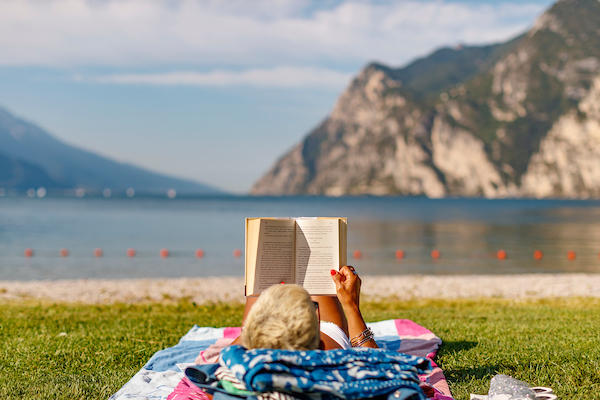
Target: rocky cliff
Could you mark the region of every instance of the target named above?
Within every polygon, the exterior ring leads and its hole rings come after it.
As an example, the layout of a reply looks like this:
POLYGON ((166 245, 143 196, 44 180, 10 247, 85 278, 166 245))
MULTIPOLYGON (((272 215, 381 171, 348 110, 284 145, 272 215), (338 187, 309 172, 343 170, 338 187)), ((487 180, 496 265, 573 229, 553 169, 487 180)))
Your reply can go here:
POLYGON ((398 70, 373 63, 362 70, 338 100, 331 114, 300 143, 284 156, 253 186, 251 193, 257 195, 323 194, 328 195, 398 195, 512 197, 554 197, 577 198, 600 197, 600 2, 596 0, 560 0, 540 18, 529 32, 504 44, 439 50, 430 56, 398 70))

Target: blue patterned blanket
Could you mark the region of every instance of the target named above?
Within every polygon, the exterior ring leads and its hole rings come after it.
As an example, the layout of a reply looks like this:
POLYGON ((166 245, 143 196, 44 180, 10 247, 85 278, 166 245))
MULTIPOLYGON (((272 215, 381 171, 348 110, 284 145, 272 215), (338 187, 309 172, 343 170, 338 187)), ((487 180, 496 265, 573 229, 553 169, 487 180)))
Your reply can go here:
POLYGON ((243 346, 231 346, 222 350, 220 363, 228 368, 240 381, 244 382, 249 390, 261 392, 281 391, 295 393, 321 393, 321 399, 333 399, 340 398, 350 400, 378 397, 389 394, 400 388, 409 388, 421 393, 419 375, 430 372, 430 363, 427 359, 384 349, 354 348, 349 350, 309 351, 298 351, 263 349, 246 350, 243 346))

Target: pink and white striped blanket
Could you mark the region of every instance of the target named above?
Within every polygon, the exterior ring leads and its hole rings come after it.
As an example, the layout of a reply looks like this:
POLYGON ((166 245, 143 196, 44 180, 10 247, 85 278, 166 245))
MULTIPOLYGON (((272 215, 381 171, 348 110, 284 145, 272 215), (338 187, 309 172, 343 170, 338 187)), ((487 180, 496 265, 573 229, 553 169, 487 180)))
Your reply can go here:
MULTIPOLYGON (((109 400, 135 399, 178 400, 206 399, 196 387, 184 377, 183 371, 190 365, 215 362, 220 350, 231 343, 240 333, 240 327, 212 328, 195 326, 182 337, 177 345, 157 352, 139 372, 115 394, 109 400)), ((446 380, 442 371, 434 362, 435 355, 442 342, 433 332, 409 320, 402 319, 368 323, 375 335, 376 340, 380 347, 431 359, 434 368, 431 373, 420 377, 424 391, 432 400, 453 400, 446 380)))

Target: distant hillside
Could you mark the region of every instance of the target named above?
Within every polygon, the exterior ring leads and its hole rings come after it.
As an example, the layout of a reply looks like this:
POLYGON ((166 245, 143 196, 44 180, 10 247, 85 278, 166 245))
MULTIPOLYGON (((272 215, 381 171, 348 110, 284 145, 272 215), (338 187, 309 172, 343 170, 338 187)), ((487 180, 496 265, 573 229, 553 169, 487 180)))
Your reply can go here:
POLYGON ((43 187, 51 189, 63 189, 67 187, 49 177, 41 167, 27 162, 14 159, 0 153, 0 188, 7 189, 16 189, 24 191, 34 188, 38 188, 43 187))
POLYGON ((396 195, 516 197, 600 198, 600 2, 596 0, 560 0, 538 19, 530 31, 506 43, 496 45, 442 49, 403 68, 396 69, 373 63, 362 70, 338 100, 330 116, 279 161, 253 186, 251 193, 261 195, 319 194, 332 195, 366 194, 379 195, 396 195))
POLYGON ((115 194, 124 192, 129 188, 135 189, 137 193, 164 193, 170 189, 175 189, 177 193, 198 194, 210 194, 223 193, 216 189, 200 183, 171 177, 151 172, 135 166, 116 162, 87 151, 75 148, 59 141, 39 127, 14 116, 0 107, 0 187, 20 189, 43 187, 50 188, 82 188, 89 192, 100 192, 107 187, 115 194))

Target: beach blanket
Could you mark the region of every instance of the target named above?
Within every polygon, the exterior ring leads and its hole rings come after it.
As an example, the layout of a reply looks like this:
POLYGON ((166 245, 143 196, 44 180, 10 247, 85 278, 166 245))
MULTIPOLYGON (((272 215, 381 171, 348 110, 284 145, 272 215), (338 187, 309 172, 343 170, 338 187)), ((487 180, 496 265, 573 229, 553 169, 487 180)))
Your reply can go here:
MULTIPOLYGON (((232 342, 240 333, 240 327, 214 328, 194 326, 182 337, 177 345, 157 352, 135 376, 110 398, 110 400, 141 399, 163 400, 208 399, 183 373, 188 366, 199 364, 214 363, 221 350, 232 342)), ((446 380, 442 371, 434 362, 435 355, 442 341, 431 331, 409 320, 403 319, 376 322, 366 324, 373 330, 376 341, 381 348, 426 358, 432 362, 432 370, 428 374, 420 375, 421 386, 429 398, 440 400, 453 400, 446 380)))

